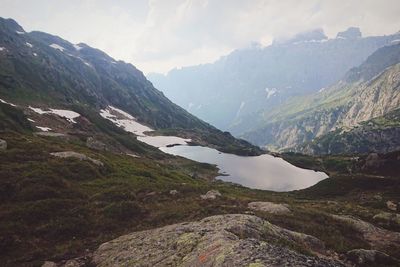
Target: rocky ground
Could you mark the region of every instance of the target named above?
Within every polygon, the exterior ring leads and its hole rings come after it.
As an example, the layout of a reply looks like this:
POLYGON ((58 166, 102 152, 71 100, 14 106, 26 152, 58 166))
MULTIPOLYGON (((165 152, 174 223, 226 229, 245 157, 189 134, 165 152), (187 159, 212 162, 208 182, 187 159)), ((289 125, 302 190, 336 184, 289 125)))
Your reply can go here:
POLYGON ((315 237, 287 230, 272 224, 256 216, 239 214, 230 214, 228 215, 219 215, 205 218, 199 221, 176 224, 156 229, 129 234, 103 244, 94 252, 93 261, 97 266, 343 266, 340 261, 324 258, 325 251, 323 243, 315 237), (283 246, 284 242, 309 248, 310 254, 305 254, 283 246), (310 253, 320 254, 316 257, 310 253))

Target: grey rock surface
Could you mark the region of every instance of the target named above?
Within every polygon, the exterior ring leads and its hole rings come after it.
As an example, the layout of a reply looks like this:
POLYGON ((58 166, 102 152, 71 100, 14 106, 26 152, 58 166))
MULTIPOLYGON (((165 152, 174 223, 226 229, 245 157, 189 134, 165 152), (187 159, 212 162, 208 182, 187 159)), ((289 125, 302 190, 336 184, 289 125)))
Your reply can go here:
POLYGON ((171 195, 175 195, 179 193, 177 190, 170 190, 169 193, 171 195))
POLYGON ((49 153, 52 155, 56 157, 63 158, 76 158, 76 159, 89 161, 96 165, 101 166, 103 166, 103 163, 100 161, 89 157, 81 153, 73 152, 75 151, 67 151, 63 152, 59 152, 49 153))
POLYGON ((364 239, 370 244, 372 248, 376 249, 380 249, 399 246, 400 242, 400 233, 387 230, 376 226, 368 222, 359 219, 352 216, 344 215, 332 215, 333 218, 339 221, 348 223, 349 224, 362 234, 364 239))
POLYGON ((102 142, 92 137, 88 137, 86 141, 86 146, 92 149, 103 151, 106 151, 107 149, 107 145, 102 142))
POLYGON ((5 140, 1 139, 0 140, 0 152, 2 150, 6 150, 7 148, 7 142, 5 140))
POLYGON ((93 264, 98 266, 224 266, 344 266, 340 261, 321 257, 305 255, 283 246, 280 241, 284 240, 289 243, 294 243, 312 252, 323 253, 324 249, 323 243, 315 237, 287 230, 272 224, 256 216, 240 214, 233 214, 229 215, 219 215, 205 218, 199 221, 171 225, 160 228, 129 234, 103 244, 93 253, 93 264))
POLYGON ((199 196, 202 198, 200 199, 207 200, 213 200, 217 198, 217 197, 221 197, 222 196, 220 192, 217 190, 212 190, 208 191, 206 194, 199 196))
POLYGON ((250 210, 261 211, 266 212, 274 214, 286 214, 291 212, 288 207, 290 207, 286 204, 278 204, 270 202, 251 202, 249 203, 248 204, 248 208, 252 209, 250 210))
POLYGON ((377 214, 372 218, 376 221, 386 223, 395 224, 399 226, 400 226, 400 215, 398 214, 386 212, 382 212, 377 214))
POLYGON ((54 262, 49 261, 45 261, 43 265, 41 266, 44 267, 57 267, 57 264, 54 262))

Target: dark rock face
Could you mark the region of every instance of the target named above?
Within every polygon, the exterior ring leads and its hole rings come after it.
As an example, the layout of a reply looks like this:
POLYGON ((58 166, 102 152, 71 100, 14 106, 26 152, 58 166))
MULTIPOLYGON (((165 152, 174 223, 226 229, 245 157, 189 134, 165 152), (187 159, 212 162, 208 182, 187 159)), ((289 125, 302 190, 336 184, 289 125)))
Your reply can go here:
POLYGON ((93 255, 93 261, 96 266, 255 266, 344 266, 339 261, 304 255, 276 244, 274 240, 285 240, 291 243, 295 243, 312 251, 324 252, 324 247, 322 242, 314 237, 284 229, 269 223, 255 216, 236 214, 234 215, 221 215, 209 217, 195 222, 177 224, 151 230, 133 233, 102 244, 93 255))
POLYGON ((386 254, 376 250, 355 249, 348 252, 347 256, 350 261, 354 263, 358 266, 377 266, 375 265, 384 266, 397 266, 400 262, 386 254))

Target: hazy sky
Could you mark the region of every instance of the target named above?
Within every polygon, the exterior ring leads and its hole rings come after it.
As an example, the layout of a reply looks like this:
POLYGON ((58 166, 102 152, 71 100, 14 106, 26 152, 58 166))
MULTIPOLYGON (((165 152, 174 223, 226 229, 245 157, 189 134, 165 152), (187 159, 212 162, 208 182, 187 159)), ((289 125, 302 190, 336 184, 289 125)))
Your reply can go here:
POLYGON ((364 35, 391 34, 400 30, 400 0, 130 0, 6 0, 0 0, 0 16, 17 20, 27 31, 39 30, 54 34, 75 43, 82 42, 103 50, 115 58, 130 62, 146 73, 151 72, 166 72, 172 68, 209 62, 213 61, 235 49, 248 46, 252 42, 259 42, 267 46, 274 38, 287 37, 306 30, 322 27, 329 37, 334 37, 336 33, 350 26, 359 26, 364 35))

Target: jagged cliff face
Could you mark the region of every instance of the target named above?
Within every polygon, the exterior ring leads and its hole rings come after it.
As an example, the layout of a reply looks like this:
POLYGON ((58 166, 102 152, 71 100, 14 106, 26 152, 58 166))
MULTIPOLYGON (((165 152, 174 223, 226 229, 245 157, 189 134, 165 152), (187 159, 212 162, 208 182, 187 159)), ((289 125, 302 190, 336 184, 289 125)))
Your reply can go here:
POLYGON ((317 155, 334 154, 351 154, 375 152, 380 153, 386 153, 400 150, 400 109, 397 109, 382 116, 366 121, 360 123, 356 126, 348 130, 338 129, 321 136, 310 142, 291 148, 291 150, 298 152, 317 155))
POLYGON ((292 101, 282 107, 277 111, 272 110, 267 113, 263 114, 266 121, 270 120, 273 122, 267 123, 263 128, 248 132, 243 136, 248 140, 262 146, 265 146, 271 149, 287 149, 321 136, 339 128, 347 129, 355 127, 361 122, 369 120, 376 117, 382 116, 400 107, 400 65, 398 64, 386 67, 394 62, 400 62, 400 46, 396 45, 391 47, 382 49, 387 50, 386 57, 392 59, 384 64, 379 64, 379 68, 371 67, 371 64, 366 64, 360 68, 350 71, 357 72, 360 77, 364 77, 356 81, 342 81, 323 92, 298 100, 292 101), (397 55, 393 60, 393 54, 397 55), (276 114, 281 112, 281 116, 276 114))
POLYGON ((395 65, 376 78, 369 82, 360 86, 357 90, 353 100, 351 102, 350 107, 338 124, 341 126, 350 127, 356 125, 360 122, 381 116, 395 109, 400 107, 400 65, 395 65))
MULTIPOLYGON (((381 47, 395 43, 400 38, 400 34, 385 36, 362 38, 359 30, 354 28, 347 31, 339 33, 336 38, 328 39, 322 30, 301 34, 283 42, 278 42, 266 47, 255 46, 250 48, 235 51, 214 63, 172 70, 166 75, 148 75, 149 79, 173 101, 190 112, 221 129, 228 130, 239 136, 249 130, 247 116, 250 116, 252 121, 263 122, 263 116, 259 117, 259 111, 278 107, 288 99, 295 97, 317 92, 334 84, 350 69, 362 63, 368 56, 381 47)), ((253 122, 251 128, 262 125, 253 122)))

